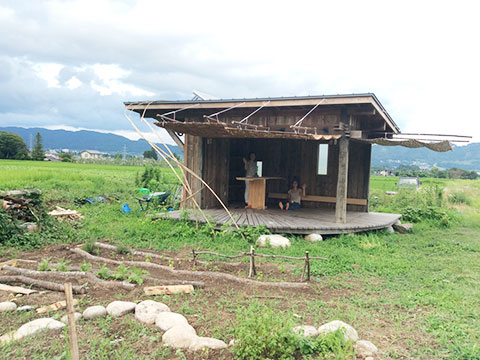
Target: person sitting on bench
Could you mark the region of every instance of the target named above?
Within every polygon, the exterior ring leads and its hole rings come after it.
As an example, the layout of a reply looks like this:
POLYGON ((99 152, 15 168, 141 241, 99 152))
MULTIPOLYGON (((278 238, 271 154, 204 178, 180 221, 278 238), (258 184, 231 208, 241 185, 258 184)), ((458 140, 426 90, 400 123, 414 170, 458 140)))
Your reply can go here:
POLYGON ((306 196, 306 184, 303 184, 301 188, 298 187, 298 179, 294 177, 292 184, 292 188, 288 192, 288 201, 284 202, 280 201, 278 205, 281 210, 295 210, 301 208, 301 199, 306 196))

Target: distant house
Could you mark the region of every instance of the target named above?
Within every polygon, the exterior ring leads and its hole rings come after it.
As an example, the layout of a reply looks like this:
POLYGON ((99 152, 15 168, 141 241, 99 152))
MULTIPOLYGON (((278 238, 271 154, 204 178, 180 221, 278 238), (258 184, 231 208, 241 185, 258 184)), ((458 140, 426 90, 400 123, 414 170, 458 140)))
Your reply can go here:
POLYGON ((384 176, 384 177, 392 175, 390 174, 392 173, 388 170, 383 170, 381 171, 380 172, 380 176, 384 176))
POLYGON ((53 150, 46 151, 44 161, 60 162, 62 159, 58 156, 58 152, 57 152, 53 150))
POLYGON ((85 150, 80 153, 82 159, 98 159, 102 157, 103 153, 100 152, 95 150, 85 150))

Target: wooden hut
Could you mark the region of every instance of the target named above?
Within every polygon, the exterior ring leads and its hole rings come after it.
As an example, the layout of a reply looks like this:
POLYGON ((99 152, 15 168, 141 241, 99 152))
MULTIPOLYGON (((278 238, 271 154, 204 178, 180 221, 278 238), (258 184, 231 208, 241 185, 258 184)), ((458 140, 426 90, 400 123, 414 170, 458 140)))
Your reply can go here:
MULTIPOLYGON (((400 130, 374 94, 364 94, 247 99, 134 102, 125 103, 126 109, 142 114, 146 118, 153 118, 156 125, 165 129, 183 150, 185 165, 205 180, 235 215, 240 225, 265 225, 273 231, 292 233, 308 233, 313 232, 325 234, 361 231, 388 227, 398 220, 399 215, 368 212, 370 168, 372 143, 382 140, 384 146, 400 130), (254 151, 262 170, 257 180, 256 195, 266 208, 257 206, 253 209, 244 209, 243 198, 245 183, 241 178, 246 175, 242 158, 254 151), (286 212, 275 208, 278 201, 286 198, 289 185, 294 177, 307 185, 307 195, 302 201, 302 209, 286 212)), ((230 220, 212 193, 203 187, 200 181, 187 174, 186 178, 190 184, 196 201, 219 225, 230 220)), ((172 212, 171 217, 181 216, 178 212, 172 212)))

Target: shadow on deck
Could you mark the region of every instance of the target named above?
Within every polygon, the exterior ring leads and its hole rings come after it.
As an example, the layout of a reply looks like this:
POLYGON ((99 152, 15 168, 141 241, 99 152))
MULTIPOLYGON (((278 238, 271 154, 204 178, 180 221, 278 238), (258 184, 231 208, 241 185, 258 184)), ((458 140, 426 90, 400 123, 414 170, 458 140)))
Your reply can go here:
MULTIPOLYGON (((228 208, 239 226, 258 226, 265 225, 268 229, 274 233, 302 234, 317 233, 322 235, 361 232, 386 228, 392 225, 399 219, 401 215, 396 214, 369 212, 347 212, 347 224, 341 224, 335 223, 335 210, 329 209, 313 209, 303 208, 293 211, 282 211, 278 209, 255 210, 251 209, 235 208, 228 208)), ((215 222, 218 227, 232 222, 226 211, 222 209, 204 209, 204 213, 215 222)), ((156 215, 161 218, 166 217, 174 219, 178 219, 182 218, 182 211, 174 211, 156 215)), ((190 210, 186 213, 192 222, 196 218, 201 222, 205 222, 201 214, 197 211, 190 210)))

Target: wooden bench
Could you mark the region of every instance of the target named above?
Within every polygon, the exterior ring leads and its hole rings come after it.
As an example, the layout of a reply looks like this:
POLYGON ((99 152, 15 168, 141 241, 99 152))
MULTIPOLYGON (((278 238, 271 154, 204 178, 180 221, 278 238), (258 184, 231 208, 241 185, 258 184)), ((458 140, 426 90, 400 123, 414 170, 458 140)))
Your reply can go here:
MULTIPOLYGON (((302 201, 324 202, 325 203, 336 203, 336 197, 321 196, 315 195, 307 195, 304 197, 302 197, 302 201)), ((351 198, 347 198, 347 204, 358 205, 362 205, 366 206, 367 204, 367 199, 351 198)), ((283 199, 288 199, 288 194, 284 193, 272 193, 272 192, 268 194, 269 199, 270 198, 283 199)))

